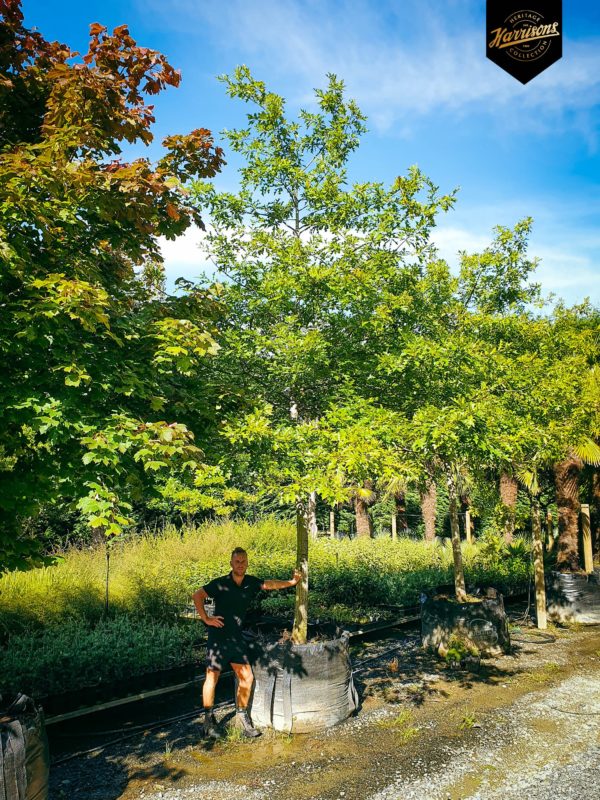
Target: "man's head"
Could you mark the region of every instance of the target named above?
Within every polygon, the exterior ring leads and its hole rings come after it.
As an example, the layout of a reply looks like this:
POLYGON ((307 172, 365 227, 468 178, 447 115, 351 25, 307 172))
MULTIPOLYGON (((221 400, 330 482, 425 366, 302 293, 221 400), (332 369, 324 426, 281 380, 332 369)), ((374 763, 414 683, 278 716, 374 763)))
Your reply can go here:
POLYGON ((233 574, 239 576, 244 576, 248 567, 248 556, 246 551, 242 547, 237 547, 232 551, 230 563, 233 574))

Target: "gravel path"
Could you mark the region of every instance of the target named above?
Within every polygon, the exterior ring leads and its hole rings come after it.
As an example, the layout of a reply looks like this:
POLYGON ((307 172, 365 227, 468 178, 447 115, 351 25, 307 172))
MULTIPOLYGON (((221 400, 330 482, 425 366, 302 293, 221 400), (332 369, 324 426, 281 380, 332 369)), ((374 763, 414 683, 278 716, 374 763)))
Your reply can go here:
POLYGON ((357 716, 319 735, 291 737, 269 731, 255 742, 238 742, 234 738, 212 746, 201 739, 199 716, 156 731, 89 757, 68 762, 52 771, 52 800, 236 800, 264 800, 283 797, 287 800, 575 800, 596 800, 600 795, 600 629, 555 630, 551 639, 526 630, 514 636, 515 653, 487 662, 479 673, 452 671, 421 651, 416 633, 398 641, 397 662, 389 641, 369 646, 361 656, 370 658, 358 677, 364 706, 357 716))

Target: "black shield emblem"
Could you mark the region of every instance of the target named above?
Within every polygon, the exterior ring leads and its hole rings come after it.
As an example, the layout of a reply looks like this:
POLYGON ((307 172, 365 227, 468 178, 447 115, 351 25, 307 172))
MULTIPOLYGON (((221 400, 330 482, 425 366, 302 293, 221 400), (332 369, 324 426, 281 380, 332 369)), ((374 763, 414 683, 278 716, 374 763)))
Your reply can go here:
POLYGON ((525 84, 562 57, 562 0, 534 0, 526 3, 519 0, 487 0, 486 31, 486 54, 488 58, 522 83, 525 84))

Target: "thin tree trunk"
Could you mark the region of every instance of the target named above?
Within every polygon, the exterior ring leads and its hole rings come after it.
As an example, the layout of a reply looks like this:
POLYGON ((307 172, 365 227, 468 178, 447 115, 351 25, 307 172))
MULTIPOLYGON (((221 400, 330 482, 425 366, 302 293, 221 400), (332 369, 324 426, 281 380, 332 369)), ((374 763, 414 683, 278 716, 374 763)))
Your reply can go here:
POLYGON ((470 507, 467 507, 465 511, 465 533, 466 539, 469 544, 473 542, 471 514, 470 507))
POLYGON ((405 534, 408 529, 406 502, 406 496, 405 492, 397 492, 394 496, 396 525, 397 529, 400 533, 400 535, 405 534))
POLYGON ((553 520, 552 513, 548 510, 546 518, 546 549, 549 554, 552 551, 554 546, 554 539, 553 520))
POLYGON ((330 538, 335 539, 336 532, 335 519, 335 509, 332 508, 329 513, 329 532, 330 538))
POLYGON ((421 507, 424 524, 424 537, 426 541, 432 541, 435 539, 436 529, 437 502, 437 489, 436 484, 432 481, 428 481, 425 489, 421 494, 421 507))
MULTIPOLYGON (((356 495, 354 499, 356 522, 356 533, 357 537, 373 538, 374 534, 372 520, 368 508, 373 501, 360 496, 356 495)), ((372 482, 366 481, 363 488, 370 490, 372 489, 372 482)))
POLYGON ((318 528, 316 510, 317 512, 317 495, 315 491, 310 493, 308 500, 308 525, 310 538, 314 539, 318 539, 318 528))
POLYGON ((502 472, 500 476, 499 489, 501 502, 504 508, 504 539, 507 544, 513 541, 515 526, 515 514, 518 495, 518 484, 515 478, 506 472, 502 472))
POLYGON ((472 543, 473 539, 472 532, 471 507, 470 497, 466 494, 460 497, 461 509, 464 514, 464 524, 465 538, 468 543, 472 543))
POLYGON ((556 493, 556 500, 558 508, 558 541, 557 568, 561 571, 578 571, 580 567, 578 547, 578 519, 580 510, 579 491, 580 474, 583 467, 583 461, 571 450, 566 458, 555 465, 554 470, 556 493))
POLYGON ((590 508, 588 504, 581 504, 582 539, 582 545, 584 561, 584 571, 589 574, 594 572, 593 561, 593 554, 591 529, 590 508))
POLYGON ((309 537, 308 500, 297 500, 296 508, 297 553, 296 568, 302 573, 302 578, 296 586, 295 613, 292 634, 292 641, 297 644, 305 644, 307 640, 308 624, 308 563, 309 537))
POLYGON ((532 497, 531 503, 532 517, 533 548, 535 583, 537 628, 542 629, 547 629, 546 601, 545 582, 543 556, 543 546, 541 526, 539 504, 537 497, 532 497))
POLYGON ((392 541, 397 541, 397 516, 394 512, 391 516, 391 535, 392 541))
POLYGON ((593 534, 593 550, 596 557, 600 557, 600 469, 596 469, 593 474, 592 479, 592 502, 596 522, 593 534))
POLYGON ((458 498, 454 482, 452 478, 448 478, 449 507, 454 567, 455 587, 456 596, 459 603, 466 601, 466 592, 461 549, 460 530, 458 514, 458 498))

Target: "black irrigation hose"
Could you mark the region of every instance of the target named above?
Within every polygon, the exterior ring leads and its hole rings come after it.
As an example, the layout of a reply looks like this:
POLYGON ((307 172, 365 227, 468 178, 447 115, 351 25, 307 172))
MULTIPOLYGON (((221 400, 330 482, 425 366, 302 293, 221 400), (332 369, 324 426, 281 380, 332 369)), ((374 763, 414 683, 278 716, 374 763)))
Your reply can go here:
POLYGON ((560 708, 556 706, 548 706, 552 709, 561 713, 582 716, 600 716, 600 711, 590 711, 586 712, 574 711, 560 708))
POLYGON ((552 643, 556 641, 556 636, 542 631, 536 631, 532 630, 525 633, 526 634, 516 633, 511 633, 510 635, 512 640, 523 643, 540 645, 552 643), (526 638, 528 637, 534 637, 532 638, 526 638))

